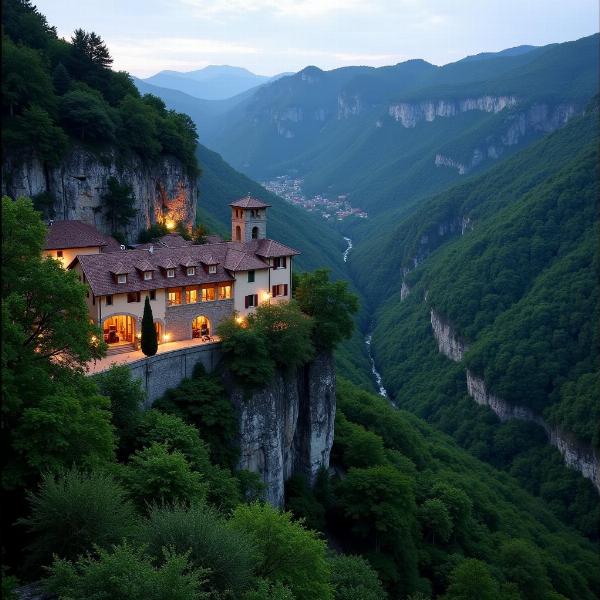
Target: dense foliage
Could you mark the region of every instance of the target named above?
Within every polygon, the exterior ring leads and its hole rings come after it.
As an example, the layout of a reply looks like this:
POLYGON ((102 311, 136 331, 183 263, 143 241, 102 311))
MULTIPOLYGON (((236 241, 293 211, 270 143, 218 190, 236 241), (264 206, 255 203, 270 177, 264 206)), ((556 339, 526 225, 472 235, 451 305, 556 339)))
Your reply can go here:
POLYGON ((195 125, 187 115, 167 110, 162 100, 151 95, 141 96, 127 73, 111 71, 112 60, 105 44, 97 34, 77 29, 69 42, 61 39, 29 0, 2 0, 2 83, 3 93, 2 116, 3 120, 2 143, 3 151, 13 157, 28 157, 32 155, 49 164, 58 164, 72 144, 82 143, 99 152, 115 148, 124 156, 132 152, 150 162, 165 154, 173 155, 180 159, 188 170, 195 173, 197 169, 195 153, 197 137, 195 125))

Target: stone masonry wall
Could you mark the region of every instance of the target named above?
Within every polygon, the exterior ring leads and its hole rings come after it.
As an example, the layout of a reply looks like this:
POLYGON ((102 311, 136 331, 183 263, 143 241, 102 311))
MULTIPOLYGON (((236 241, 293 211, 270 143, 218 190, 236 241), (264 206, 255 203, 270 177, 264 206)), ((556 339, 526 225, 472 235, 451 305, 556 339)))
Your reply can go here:
POLYGON ((206 317, 210 323, 210 334, 215 335, 218 324, 225 319, 231 317, 234 311, 233 300, 218 300, 213 302, 207 302, 170 306, 166 307, 165 325, 172 341, 178 340, 189 339, 192 337, 192 322, 194 318, 201 315, 206 317))

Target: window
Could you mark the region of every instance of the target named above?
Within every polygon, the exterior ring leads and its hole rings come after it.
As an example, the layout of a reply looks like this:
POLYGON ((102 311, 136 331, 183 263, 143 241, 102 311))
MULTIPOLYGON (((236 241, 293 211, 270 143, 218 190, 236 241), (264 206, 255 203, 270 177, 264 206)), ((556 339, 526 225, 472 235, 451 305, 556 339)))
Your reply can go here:
POLYGON ((186 302, 187 304, 194 303, 198 302, 198 292, 197 288, 193 287, 195 288, 186 288, 186 302))
POLYGON ((121 274, 117 275, 117 283, 119 284, 123 284, 127 283, 127 275, 125 274, 121 274))
POLYGON ((248 283, 256 282, 255 281, 255 272, 254 270, 250 270, 249 272, 248 270, 248 283))
POLYGON ((257 227, 253 227, 251 237, 252 235, 252 239, 258 239, 259 232, 259 228, 257 227))
POLYGON ((57 258, 62 258, 63 256, 63 251, 61 250, 57 250, 57 258))
POLYGON ((235 229, 235 237, 236 241, 241 241, 241 228, 238 224, 235 229))
POLYGON ((150 290, 149 295, 151 301, 155 300, 156 298, 156 291, 154 290, 150 290))
POLYGON ((175 276, 175 270, 174 268, 170 268, 168 269, 167 270, 167 278, 174 278, 175 276))
POLYGON ((272 297, 283 296, 287 296, 288 294, 288 284, 281 284, 277 285, 273 285, 272 288, 272 297))
POLYGON ((181 305, 181 291, 178 287, 174 289, 169 289, 167 293, 167 301, 169 306, 176 305, 181 305))
POLYGON ((224 286, 219 286, 219 300, 231 299, 232 297, 232 286, 230 285, 222 285, 224 286))
POLYGON ((286 262, 286 257, 275 257, 273 260, 273 268, 276 269, 285 269, 287 265, 286 262))
POLYGON ((187 267, 187 272, 186 270, 187 276, 193 276, 195 273, 195 267, 191 266, 189 267, 187 267))
POLYGON ((211 274, 215 274, 217 271, 217 266, 215 265, 209 265, 208 269, 208 273, 211 274))
POLYGON ((254 307, 258 306, 258 295, 254 294, 249 295, 245 296, 245 308, 254 307))
POLYGON ((212 287, 203 287, 201 291, 202 295, 202 302, 213 301, 215 300, 215 287, 210 286, 212 287))
POLYGON ((95 307, 96 302, 95 301, 95 295, 92 295, 92 303, 95 307))
POLYGON ((152 280, 153 278, 153 272, 151 271, 144 271, 144 280, 152 280))
POLYGON ((137 292, 129 292, 127 295, 127 302, 129 303, 140 302, 140 293, 139 291, 137 292))
POLYGON ((112 295, 107 295, 106 298, 106 305, 109 306, 113 304, 113 299, 112 295))

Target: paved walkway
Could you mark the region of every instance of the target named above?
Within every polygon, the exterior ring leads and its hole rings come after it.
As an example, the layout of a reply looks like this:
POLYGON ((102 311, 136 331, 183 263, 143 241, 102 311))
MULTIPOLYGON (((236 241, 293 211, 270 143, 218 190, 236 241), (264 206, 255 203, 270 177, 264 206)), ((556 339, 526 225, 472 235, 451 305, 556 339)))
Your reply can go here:
MULTIPOLYGON (((144 358, 145 356, 141 350, 107 356, 101 359, 89 362, 86 368, 89 376, 106 370, 113 364, 121 364, 133 362, 144 358)), ((158 346, 157 354, 161 354, 195 346, 213 343, 211 342, 204 342, 197 339, 190 339, 163 343, 158 346)), ((213 342, 220 341, 216 335, 212 337, 213 342)))

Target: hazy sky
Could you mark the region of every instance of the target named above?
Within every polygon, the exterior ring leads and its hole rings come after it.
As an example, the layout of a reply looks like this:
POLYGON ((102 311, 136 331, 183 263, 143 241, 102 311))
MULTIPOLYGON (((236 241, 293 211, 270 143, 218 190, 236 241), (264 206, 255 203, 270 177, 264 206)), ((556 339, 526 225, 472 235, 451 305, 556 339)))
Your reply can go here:
POLYGON ((76 27, 97 32, 108 44, 116 67, 143 78, 163 69, 190 70, 212 64, 227 64, 245 67, 259 74, 271 75, 282 71, 296 71, 311 63, 325 69, 348 65, 386 65, 412 58, 422 58, 436 64, 444 64, 481 51, 494 51, 522 44, 540 45, 579 38, 598 31, 598 0, 33 0, 62 37, 69 37, 76 27))

